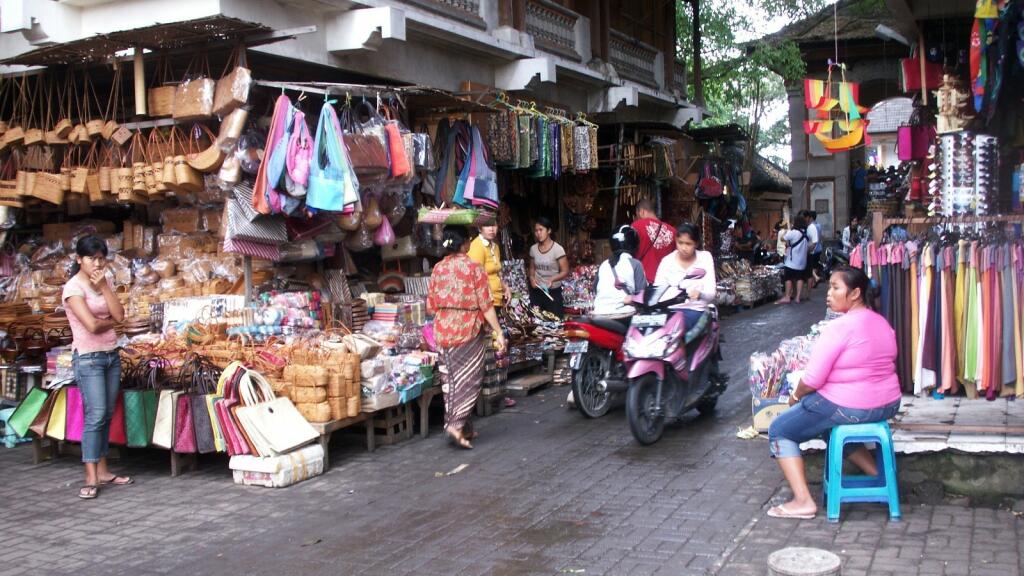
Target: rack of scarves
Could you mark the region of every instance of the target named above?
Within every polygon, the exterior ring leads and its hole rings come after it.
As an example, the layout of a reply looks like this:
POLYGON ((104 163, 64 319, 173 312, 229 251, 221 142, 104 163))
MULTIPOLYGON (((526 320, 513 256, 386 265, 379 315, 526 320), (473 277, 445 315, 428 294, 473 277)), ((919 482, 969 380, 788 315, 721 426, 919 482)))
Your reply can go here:
POLYGON ((584 120, 574 121, 556 114, 544 114, 534 110, 505 104, 486 116, 486 141, 493 155, 494 166, 507 169, 522 170, 531 177, 557 179, 568 173, 582 174, 598 169, 597 126, 584 120))
POLYGON ((881 243, 865 242, 855 247, 851 254, 850 265, 864 269, 878 285, 881 311, 896 333, 898 347, 897 372, 904 393, 956 394, 962 387, 968 397, 994 399, 999 396, 1024 396, 1024 354, 1021 349, 1024 332, 1024 240, 1005 236, 1001 233, 938 237, 920 241, 896 235, 881 243))

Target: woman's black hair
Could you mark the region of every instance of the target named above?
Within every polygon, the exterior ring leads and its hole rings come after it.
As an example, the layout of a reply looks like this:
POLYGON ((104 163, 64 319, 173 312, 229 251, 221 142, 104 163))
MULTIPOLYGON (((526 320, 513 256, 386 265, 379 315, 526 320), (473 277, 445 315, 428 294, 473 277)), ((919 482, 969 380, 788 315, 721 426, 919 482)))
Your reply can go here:
POLYGON ((696 225, 685 220, 676 227, 676 237, 684 235, 688 235, 695 243, 699 248, 702 244, 701 229, 696 225))
POLYGON ((639 244, 639 236, 635 229, 628 225, 622 225, 614 232, 609 239, 610 246, 613 252, 609 260, 613 268, 617 265, 623 253, 628 253, 634 257, 639 244))
POLYGON ((861 298, 864 303, 869 309, 874 310, 874 291, 871 280, 868 277, 865 272, 857 268, 847 266, 843 266, 836 269, 833 274, 839 276, 849 292, 859 288, 861 292, 861 298))
MULTIPOLYGON (((101 255, 105 258, 108 256, 108 247, 106 242, 97 236, 93 235, 87 235, 78 239, 75 250, 75 254, 79 257, 93 257, 101 255)), ((71 265, 71 276, 77 274, 81 268, 77 260, 71 265)))
POLYGON ((539 216, 536 220, 536 224, 540 225, 547 229, 549 233, 554 230, 554 225, 552 221, 548 217, 544 216, 539 216))
POLYGON ((460 252, 464 244, 468 241, 469 237, 468 229, 464 226, 458 225, 448 225, 443 228, 442 244, 447 254, 455 254, 460 252))

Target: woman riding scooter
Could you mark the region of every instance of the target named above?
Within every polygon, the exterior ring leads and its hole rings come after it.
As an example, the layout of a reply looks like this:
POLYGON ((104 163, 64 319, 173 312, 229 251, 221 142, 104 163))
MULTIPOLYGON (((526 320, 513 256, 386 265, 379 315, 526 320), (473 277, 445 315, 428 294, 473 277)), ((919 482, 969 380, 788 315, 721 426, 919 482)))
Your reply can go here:
POLYGON ((639 233, 629 225, 622 225, 608 240, 613 253, 610 258, 599 266, 596 281, 596 293, 593 314, 598 315, 616 316, 631 315, 634 311, 632 297, 646 289, 647 283, 642 264, 634 258, 639 245, 639 233))
POLYGON ((611 394, 606 388, 608 381, 624 381, 621 347, 630 318, 634 312, 633 297, 648 287, 642 263, 634 257, 639 245, 639 234, 630 225, 623 225, 612 234, 609 241, 613 255, 600 266, 597 274, 595 303, 592 316, 568 321, 565 326, 570 342, 566 349, 571 356, 570 364, 573 374, 573 385, 567 401, 576 404, 585 416, 592 418, 603 416, 611 406, 611 394))

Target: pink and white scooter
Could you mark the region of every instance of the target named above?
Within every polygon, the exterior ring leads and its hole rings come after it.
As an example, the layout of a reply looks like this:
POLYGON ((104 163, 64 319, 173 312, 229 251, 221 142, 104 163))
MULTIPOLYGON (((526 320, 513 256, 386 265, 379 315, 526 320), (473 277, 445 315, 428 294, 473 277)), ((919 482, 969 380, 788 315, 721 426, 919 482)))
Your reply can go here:
POLYGON ((694 407, 703 415, 714 411, 718 398, 727 384, 718 371, 719 349, 719 326, 717 309, 710 305, 695 325, 686 331, 683 311, 672 307, 685 303, 687 281, 703 278, 705 271, 698 269, 690 273, 679 286, 651 286, 634 298, 638 312, 632 317, 623 348, 628 382, 626 409, 631 431, 642 445, 651 445, 661 437, 667 420, 675 420, 694 407))

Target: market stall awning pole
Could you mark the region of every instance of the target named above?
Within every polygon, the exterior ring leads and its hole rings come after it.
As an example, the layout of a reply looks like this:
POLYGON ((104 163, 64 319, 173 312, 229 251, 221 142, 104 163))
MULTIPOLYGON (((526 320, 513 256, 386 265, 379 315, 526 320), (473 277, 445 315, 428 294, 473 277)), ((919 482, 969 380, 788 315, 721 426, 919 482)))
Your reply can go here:
POLYGON ((143 48, 137 46, 134 50, 134 58, 133 56, 134 79, 135 115, 147 115, 147 98, 144 63, 143 52, 143 48))
POLYGON ((248 306, 251 304, 253 297, 253 276, 252 257, 247 255, 244 258, 244 277, 245 299, 245 305, 248 306))
MULTIPOLYGON (((617 217, 618 213, 620 181, 622 162, 617 162, 616 164, 614 180, 614 197, 613 204, 612 225, 614 229, 618 224, 617 217)), ((620 153, 623 142, 624 136, 624 124, 620 124, 619 126, 618 141, 618 145, 612 154, 616 155, 620 153)))

